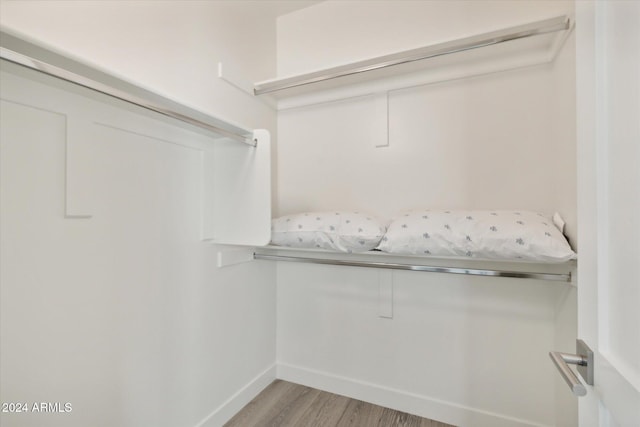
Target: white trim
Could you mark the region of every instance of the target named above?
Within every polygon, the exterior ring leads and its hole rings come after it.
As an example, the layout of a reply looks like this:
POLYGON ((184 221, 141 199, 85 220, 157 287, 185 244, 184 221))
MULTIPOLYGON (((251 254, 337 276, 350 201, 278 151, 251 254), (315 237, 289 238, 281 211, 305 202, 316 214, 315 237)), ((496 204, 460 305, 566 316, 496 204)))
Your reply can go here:
POLYGON ((302 367, 277 363, 277 378, 371 403, 462 427, 468 426, 479 427, 548 427, 547 425, 528 420, 513 417, 466 406, 442 400, 428 396, 420 395, 384 386, 302 367))
POLYGON ((227 400, 197 424, 195 427, 218 427, 223 425, 227 422, 247 404, 276 379, 276 365, 274 364, 257 376, 246 385, 234 394, 227 400))

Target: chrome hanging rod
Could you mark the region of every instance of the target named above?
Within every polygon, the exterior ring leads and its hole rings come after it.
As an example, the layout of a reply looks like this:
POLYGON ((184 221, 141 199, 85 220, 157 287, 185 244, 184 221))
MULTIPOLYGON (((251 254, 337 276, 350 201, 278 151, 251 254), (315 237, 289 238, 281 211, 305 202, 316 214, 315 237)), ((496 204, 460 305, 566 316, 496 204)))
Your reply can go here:
POLYGON ((259 260, 264 260, 307 263, 359 267, 364 267, 388 269, 442 273, 457 274, 491 277, 502 277, 532 279, 550 281, 571 282, 572 278, 570 273, 548 273, 526 272, 482 269, 476 269, 455 267, 430 266, 368 261, 352 261, 293 256, 273 255, 254 253, 254 259, 259 260))
POLYGON ((47 74, 126 102, 214 133, 252 146, 257 146, 251 132, 227 123, 150 91, 79 62, 0 30, 0 58, 7 61, 47 74))
POLYGON ((498 44, 514 40, 570 29, 572 23, 566 15, 549 19, 460 39, 379 57, 289 78, 285 78, 256 84, 254 88, 254 94, 259 95, 311 84, 338 78, 413 62, 498 44))

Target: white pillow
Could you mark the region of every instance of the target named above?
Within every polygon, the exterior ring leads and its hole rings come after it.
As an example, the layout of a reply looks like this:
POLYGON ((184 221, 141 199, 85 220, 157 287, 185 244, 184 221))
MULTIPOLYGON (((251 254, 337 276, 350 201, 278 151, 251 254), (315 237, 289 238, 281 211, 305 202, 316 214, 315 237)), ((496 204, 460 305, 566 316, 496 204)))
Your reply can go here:
POLYGON ((553 220, 539 213, 520 211, 452 211, 426 210, 406 213, 394 219, 377 249, 391 253, 442 256, 459 256, 488 259, 512 259, 551 262, 561 262, 577 258, 562 234, 554 225, 553 220))
POLYGON ((311 212, 285 216, 272 220, 272 244, 277 245, 298 248, 312 248, 327 249, 345 252, 361 252, 370 250, 376 247, 379 243, 386 230, 385 226, 372 216, 353 212, 332 212, 311 212))

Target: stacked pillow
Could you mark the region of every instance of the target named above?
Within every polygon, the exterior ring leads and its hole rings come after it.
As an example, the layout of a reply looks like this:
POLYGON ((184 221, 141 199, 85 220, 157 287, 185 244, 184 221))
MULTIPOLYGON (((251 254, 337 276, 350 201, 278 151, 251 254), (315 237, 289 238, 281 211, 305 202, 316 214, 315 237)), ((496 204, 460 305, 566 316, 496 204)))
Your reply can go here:
POLYGON ((404 213, 394 218, 388 228, 374 217, 354 212, 321 212, 290 215, 273 220, 272 244, 297 248, 317 248, 348 252, 360 252, 376 249, 387 253, 444 257, 467 257, 485 259, 498 259, 552 262, 562 262, 577 258, 561 231, 554 224, 554 220, 539 213, 524 211, 469 211, 424 210, 404 213))
POLYGON ((539 213, 523 211, 457 211, 425 210, 405 213, 395 218, 377 249, 388 253, 420 255, 467 257, 489 259, 512 259, 549 262, 563 262, 576 257, 562 233, 554 224, 553 220, 539 213))
POLYGON ((372 250, 378 245, 386 231, 386 227, 374 217, 356 212, 337 212, 312 212, 283 216, 272 221, 272 243, 276 245, 297 248, 313 248, 334 250, 344 252, 362 252, 372 250))

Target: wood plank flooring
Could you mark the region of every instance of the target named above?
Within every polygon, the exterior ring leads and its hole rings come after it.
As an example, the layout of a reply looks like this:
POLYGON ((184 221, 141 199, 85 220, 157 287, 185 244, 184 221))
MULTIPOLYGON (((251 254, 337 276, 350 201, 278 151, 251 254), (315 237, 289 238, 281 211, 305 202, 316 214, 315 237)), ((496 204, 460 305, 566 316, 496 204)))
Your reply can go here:
POLYGON ((386 408, 361 401, 280 380, 276 380, 264 390, 228 422, 224 427, 382 427, 454 427, 446 424, 386 408))

